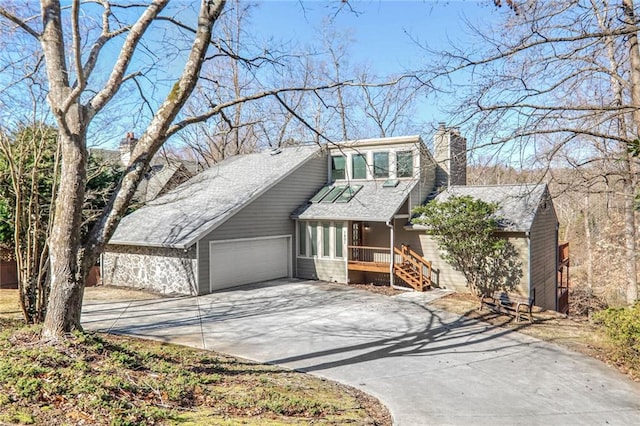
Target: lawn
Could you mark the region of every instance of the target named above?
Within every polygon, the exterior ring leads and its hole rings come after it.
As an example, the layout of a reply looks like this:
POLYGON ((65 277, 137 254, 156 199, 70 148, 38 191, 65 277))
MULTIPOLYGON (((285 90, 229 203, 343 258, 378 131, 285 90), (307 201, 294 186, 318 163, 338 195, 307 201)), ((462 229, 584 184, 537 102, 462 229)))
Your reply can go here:
POLYGON ((0 423, 37 424, 146 425, 163 424, 203 425, 267 424, 271 425, 334 424, 391 425, 390 414, 377 400, 357 390, 329 381, 273 366, 262 365, 219 353, 132 338, 96 333, 76 333, 57 346, 45 345, 38 340, 38 326, 28 327, 21 324, 16 290, 0 290, 0 423))

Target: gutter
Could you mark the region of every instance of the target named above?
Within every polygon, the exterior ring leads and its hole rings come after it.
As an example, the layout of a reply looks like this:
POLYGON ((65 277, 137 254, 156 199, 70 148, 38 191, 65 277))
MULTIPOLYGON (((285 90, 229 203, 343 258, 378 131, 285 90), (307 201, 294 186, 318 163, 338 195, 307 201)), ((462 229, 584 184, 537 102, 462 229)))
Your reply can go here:
POLYGON ((528 277, 529 297, 534 299, 534 304, 536 303, 535 296, 535 287, 536 286, 532 287, 532 272, 531 268, 532 264, 531 247, 531 235, 530 231, 526 231, 525 235, 527 239, 527 261, 528 265, 527 267, 528 273, 528 277))

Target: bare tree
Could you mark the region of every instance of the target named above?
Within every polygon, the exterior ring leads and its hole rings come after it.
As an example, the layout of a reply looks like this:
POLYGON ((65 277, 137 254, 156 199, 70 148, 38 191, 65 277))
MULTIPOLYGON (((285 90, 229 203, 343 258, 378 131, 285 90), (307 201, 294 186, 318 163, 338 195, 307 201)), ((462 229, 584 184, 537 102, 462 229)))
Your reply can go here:
POLYGON ((575 0, 568 2, 510 2, 518 13, 505 13, 501 29, 473 28, 479 42, 441 52, 428 51, 442 61, 434 67, 435 72, 427 71, 430 81, 438 83, 448 96, 457 96, 455 116, 458 122, 475 129, 474 148, 488 150, 494 147, 511 159, 518 158, 530 162, 534 159, 547 170, 566 165, 579 169, 591 167, 603 171, 599 175, 607 184, 607 190, 621 197, 625 228, 626 301, 631 304, 638 298, 637 287, 636 240, 634 201, 637 182, 637 161, 628 155, 628 144, 638 138, 640 126, 640 57, 637 40, 638 30, 637 13, 633 0, 575 0))
POLYGON ((210 43, 212 27, 224 8, 224 1, 202 2, 198 14, 198 24, 183 71, 158 109, 140 138, 132 154, 130 164, 120 185, 101 218, 89 233, 85 241, 81 241, 82 209, 84 201, 87 176, 87 130, 93 119, 114 97, 122 85, 134 75, 126 74, 142 38, 167 5, 167 0, 155 0, 144 8, 135 22, 126 25, 114 17, 113 6, 107 2, 102 2, 101 30, 98 36, 90 41, 91 32, 83 34, 81 26, 80 0, 73 1, 68 14, 64 14, 59 1, 42 0, 40 23, 4 8, 0 8, 0 15, 12 22, 40 43, 46 63, 48 87, 48 100, 59 130, 61 153, 61 175, 50 242, 51 292, 43 330, 43 337, 54 339, 73 329, 80 328, 80 313, 85 281, 89 270, 123 214, 153 155, 170 134, 170 127, 195 86, 210 43), (122 35, 124 39, 122 47, 105 82, 95 87, 92 74, 108 43, 122 35), (83 54, 83 45, 89 47, 83 54))
POLYGON ((11 223, 12 233, 10 244, 14 249, 18 275, 19 300, 25 321, 30 324, 42 322, 45 316, 49 292, 49 250, 48 241, 51 230, 53 202, 58 181, 57 140, 57 132, 52 128, 39 122, 34 122, 20 126, 12 132, 4 131, 0 133, 0 198, 10 206, 8 219, 11 223))

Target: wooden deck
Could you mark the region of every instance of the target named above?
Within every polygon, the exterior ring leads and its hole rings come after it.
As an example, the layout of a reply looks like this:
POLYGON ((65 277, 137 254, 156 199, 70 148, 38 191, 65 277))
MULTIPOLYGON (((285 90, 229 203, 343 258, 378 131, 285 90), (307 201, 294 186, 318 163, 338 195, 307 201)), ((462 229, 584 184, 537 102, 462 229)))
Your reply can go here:
POLYGON ((371 272, 375 272, 390 273, 390 264, 388 263, 369 262, 361 261, 351 261, 351 259, 348 263, 348 270, 359 271, 371 272))
POLYGON ((410 249, 408 246, 402 245, 401 249, 393 247, 393 253, 389 253, 389 248, 383 247, 348 246, 349 255, 348 266, 348 271, 356 271, 382 273, 392 274, 403 282, 418 291, 423 291, 431 287, 431 276, 432 272, 431 263, 422 258, 419 254, 410 249), (394 260, 393 264, 391 263, 392 255, 394 260))

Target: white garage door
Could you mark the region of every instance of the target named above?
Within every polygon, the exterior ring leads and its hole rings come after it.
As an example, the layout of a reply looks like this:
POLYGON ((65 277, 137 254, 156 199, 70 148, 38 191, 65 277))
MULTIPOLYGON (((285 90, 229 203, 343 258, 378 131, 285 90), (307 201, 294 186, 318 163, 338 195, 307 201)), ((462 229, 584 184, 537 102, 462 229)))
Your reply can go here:
POLYGON ((210 289, 213 291, 235 286, 285 277, 289 277, 290 250, 290 236, 279 236, 277 237, 230 240, 215 242, 210 242, 210 289))

